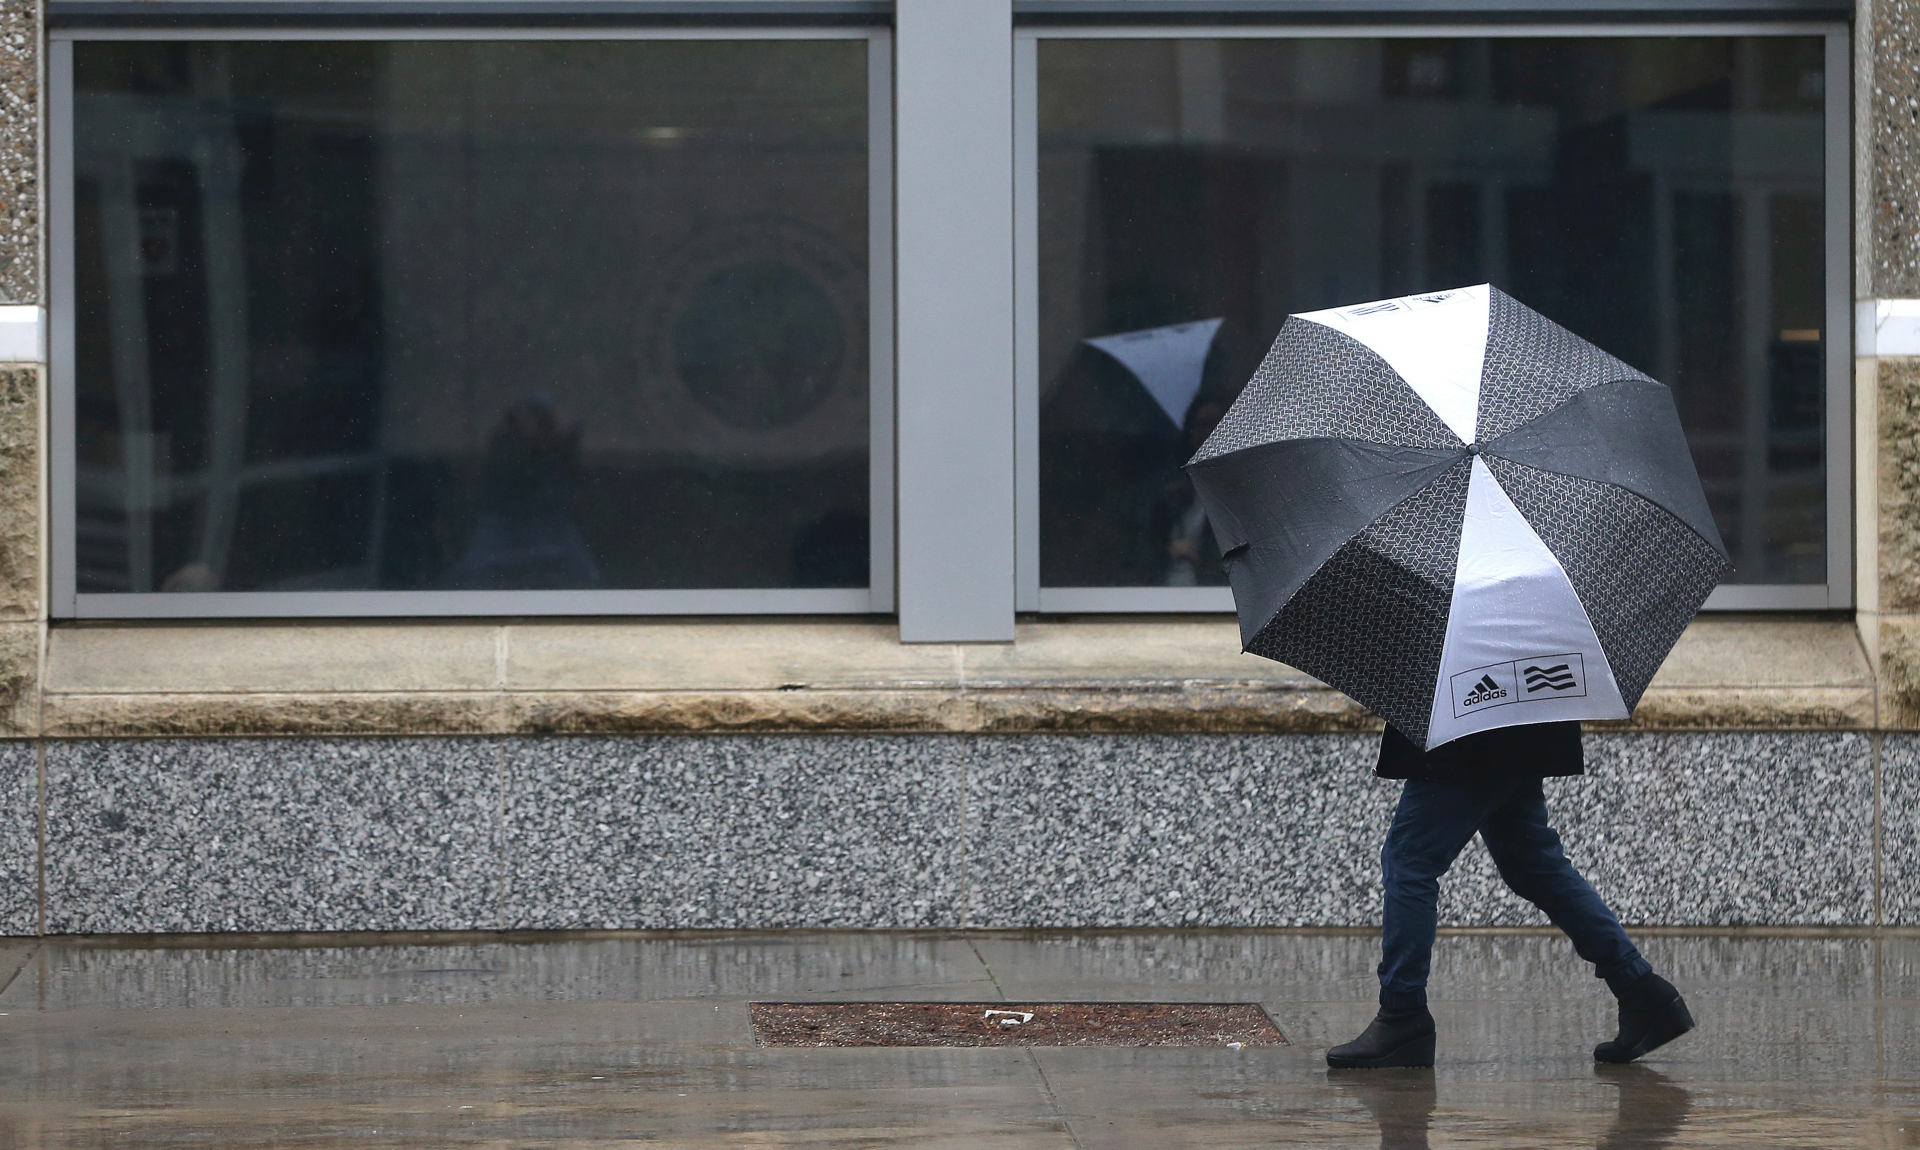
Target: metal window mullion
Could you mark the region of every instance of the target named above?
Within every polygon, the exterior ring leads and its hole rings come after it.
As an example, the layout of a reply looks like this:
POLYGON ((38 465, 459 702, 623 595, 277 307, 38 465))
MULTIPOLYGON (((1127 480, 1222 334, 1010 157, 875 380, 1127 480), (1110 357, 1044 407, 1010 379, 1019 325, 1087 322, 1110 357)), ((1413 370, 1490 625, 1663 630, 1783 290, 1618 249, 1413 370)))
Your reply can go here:
POLYGON ((1016 521, 1016 608, 1021 612, 1043 611, 1040 577, 1039 404, 1039 261, 1037 99, 1037 38, 1022 30, 1014 41, 1014 127, 1015 341, 1016 521))
POLYGON ((899 483, 899 621, 903 642, 1011 641, 1015 608, 1012 34, 1010 0, 903 0, 895 27, 899 483))
POLYGON ((197 593, 89 593, 76 595, 76 613, 81 618, 132 619, 520 616, 759 615, 867 613, 870 593, 864 588, 810 589, 779 588, 745 589, 486 591, 281 591, 197 593))
POLYGON ((119 42, 184 41, 224 41, 241 42, 284 41, 355 42, 378 41, 570 41, 593 42, 636 41, 799 40, 841 40, 870 38, 871 30, 827 27, 718 27, 714 28, 594 27, 217 27, 200 26, 173 28, 54 28, 47 33, 50 42, 104 41, 119 42))
POLYGON ((1037 38, 1178 40, 1191 38, 1281 40, 1343 39, 1521 39, 1666 37, 1812 37, 1828 31, 1831 25, 1820 23, 1741 22, 1526 24, 1447 23, 1423 24, 1372 24, 1358 20, 1344 23, 1297 26, 1247 24, 1036 26, 1020 30, 1037 38))
POLYGON ((1847 16, 1846 0, 1576 0, 1563 0, 1550 4, 1535 0, 1014 0, 1014 15, 1021 22, 1044 21, 1043 26, 1070 30, 1134 21, 1237 19, 1289 30, 1304 23, 1364 27, 1371 21, 1507 19, 1664 22, 1682 15, 1692 19, 1752 19, 1826 21, 1847 16))
POLYGON ((1826 379, 1826 511, 1827 607, 1848 608, 1855 604, 1853 480, 1853 358, 1851 310, 1852 218, 1851 44, 1847 28, 1828 27, 1825 39, 1824 129, 1825 309, 1824 351, 1826 379))
POLYGON ((49 589, 48 616, 61 619, 75 615, 77 522, 76 518, 75 365, 73 68, 73 44, 56 41, 48 46, 46 139, 48 160, 46 210, 49 249, 47 262, 49 422, 48 441, 49 589))
POLYGON ((1048 587, 1039 591, 1037 610, 1049 613, 1071 614, 1090 613, 1113 614, 1204 613, 1230 613, 1235 610, 1231 589, 1224 586, 1139 586, 1135 587, 1048 587))
POLYGON ((869 172, 869 414, 869 610, 874 613, 892 613, 896 604, 896 477, 894 252, 893 139, 893 47, 890 32, 877 31, 870 36, 868 56, 869 172))
POLYGON ((1828 608, 1829 590, 1824 584, 1722 584, 1711 593, 1701 610, 1709 612, 1778 611, 1820 611, 1828 608))
POLYGON ((455 25, 510 28, 525 26, 635 26, 665 29, 716 24, 736 28, 790 27, 797 24, 845 29, 885 24, 893 7, 889 0, 517 0, 503 3, 499 0, 48 0, 44 12, 51 27, 102 31, 200 24, 301 27, 319 30, 375 24, 400 28, 455 25))

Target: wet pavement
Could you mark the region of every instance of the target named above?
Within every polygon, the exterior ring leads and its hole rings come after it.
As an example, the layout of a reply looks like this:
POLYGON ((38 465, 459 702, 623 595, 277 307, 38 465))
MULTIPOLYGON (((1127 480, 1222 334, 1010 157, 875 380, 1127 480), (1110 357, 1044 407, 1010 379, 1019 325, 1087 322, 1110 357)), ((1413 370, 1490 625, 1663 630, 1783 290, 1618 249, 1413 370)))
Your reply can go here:
POLYGON ((1632 1067, 1595 1068, 1588 1052, 1611 1031, 1610 999, 1555 934, 1450 934, 1437 949, 1433 995, 1441 1042, 1435 1071, 1327 1072, 1321 1055, 1370 1018, 1377 939, 1364 934, 1145 931, 1112 933, 813 933, 420 939, 198 940, 199 946, 0 941, 0 1147, 250 1146, 697 1147, 1389 1147, 1920 1147, 1920 938, 1912 934, 1643 934, 1642 951, 1685 992, 1702 1029, 1632 1067), (747 1001, 895 1001, 1212 1001, 1262 1003, 1291 1041, 1288 1046, 1229 1048, 757 1048, 747 1001))

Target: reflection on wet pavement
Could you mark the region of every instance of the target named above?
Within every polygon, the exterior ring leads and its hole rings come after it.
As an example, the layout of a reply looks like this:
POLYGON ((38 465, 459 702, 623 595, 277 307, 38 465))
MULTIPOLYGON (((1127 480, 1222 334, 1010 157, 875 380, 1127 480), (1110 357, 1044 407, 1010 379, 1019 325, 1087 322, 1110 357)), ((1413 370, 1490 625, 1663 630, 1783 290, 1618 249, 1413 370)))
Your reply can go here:
POLYGON ((1328 1078, 1338 1089, 1360 1101, 1369 1116, 1379 1127, 1381 1150, 1429 1150, 1431 1121, 1438 1099, 1437 1085, 1433 1068, 1376 1072, 1330 1071, 1328 1078))
POLYGON ((1440 1146, 1628 1148, 1710 1146, 1920 1147, 1920 937, 1909 935, 1653 935, 1642 950, 1686 992, 1702 1028, 1639 1065, 1595 1068, 1588 1053, 1611 1030, 1610 1000, 1557 936, 1470 933, 1443 938, 1437 954, 1432 1006, 1441 1027, 1434 1071, 1327 1072, 1321 1054, 1369 1018, 1377 940, 1361 933, 1143 932, 1078 933, 873 932, 354 940, 304 948, 270 940, 183 940, 207 945, 120 947, 74 940, 0 941, 0 1147, 213 1146, 592 1146, 1239 1147, 1270 1144, 1419 1150, 1440 1146), (1261 1002, 1296 1045, 1264 1048, 757 1048, 747 1015, 748 1000, 881 1000, 893 1001, 1128 1000, 1261 1002))

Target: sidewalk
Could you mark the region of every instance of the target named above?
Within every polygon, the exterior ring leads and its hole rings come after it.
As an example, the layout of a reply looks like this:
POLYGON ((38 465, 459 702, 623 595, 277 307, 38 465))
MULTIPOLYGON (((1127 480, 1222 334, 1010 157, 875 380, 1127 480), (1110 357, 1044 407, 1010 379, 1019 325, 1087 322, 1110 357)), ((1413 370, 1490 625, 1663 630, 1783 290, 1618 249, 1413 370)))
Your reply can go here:
POLYGON ((1377 939, 1362 933, 1146 932, 881 932, 350 939, 297 948, 291 939, 196 939, 203 949, 24 940, 0 943, 0 1146, 892 1147, 1044 1148, 1578 1146, 1920 1147, 1920 935, 1642 935, 1643 952, 1686 993, 1702 1028, 1636 1067, 1596 1072, 1587 1052, 1611 1031, 1610 999, 1556 934, 1448 935, 1438 949, 1432 995, 1441 1033, 1437 1071, 1328 1075, 1321 1054, 1370 1018, 1377 939), (755 1046, 748 1000, 1241 1001, 1263 1003, 1292 1044, 1274 1048, 1032 1048, 772 1049, 755 1046))

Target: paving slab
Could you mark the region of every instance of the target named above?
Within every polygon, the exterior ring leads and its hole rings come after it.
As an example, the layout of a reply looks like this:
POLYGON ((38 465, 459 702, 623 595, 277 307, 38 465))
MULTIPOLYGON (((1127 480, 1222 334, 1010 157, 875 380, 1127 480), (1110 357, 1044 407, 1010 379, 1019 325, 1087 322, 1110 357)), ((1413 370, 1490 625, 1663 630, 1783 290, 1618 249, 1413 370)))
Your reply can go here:
POLYGON ((295 947, 290 939, 184 939, 133 947, 60 937, 8 951, 23 966, 0 993, 0 1145, 22 1148, 96 1146, 517 1146, 1114 1148, 1285 1145, 1345 1147, 1905 1147, 1920 1138, 1920 937, 1904 932, 1652 933, 1642 950, 1686 992, 1702 1029, 1632 1067, 1595 1068, 1588 1053, 1611 1022, 1606 993, 1553 932, 1465 932, 1440 939, 1431 994, 1442 1037, 1432 1072, 1329 1073, 1322 1055, 1369 1018, 1378 938, 1365 932, 1157 930, 1020 932, 900 931, 401 937, 295 947), (755 1044, 748 1001, 1014 1001, 1260 1002, 1292 1043, 1274 1047, 768 1048, 755 1044))

